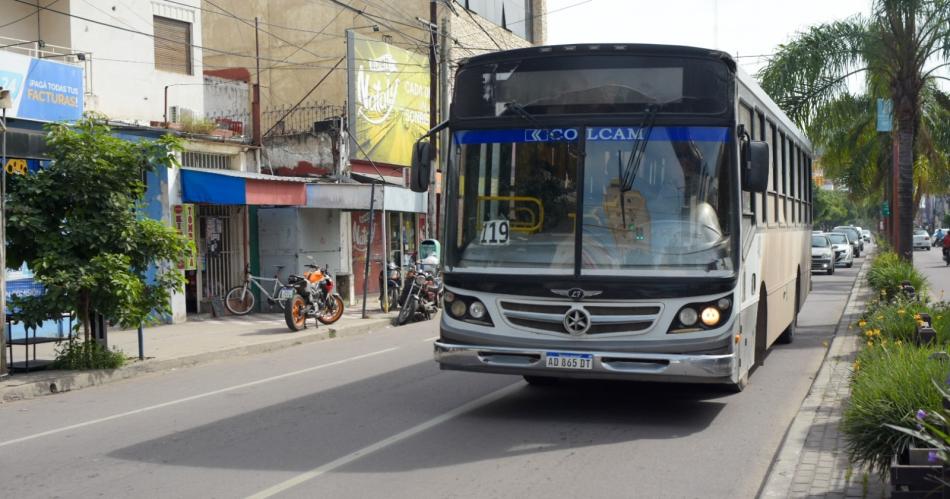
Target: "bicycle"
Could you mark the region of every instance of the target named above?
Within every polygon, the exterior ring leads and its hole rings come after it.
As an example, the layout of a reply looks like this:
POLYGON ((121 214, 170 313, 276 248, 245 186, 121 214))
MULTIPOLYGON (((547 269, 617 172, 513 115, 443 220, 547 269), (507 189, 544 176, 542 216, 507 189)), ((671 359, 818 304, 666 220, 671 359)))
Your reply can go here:
POLYGON ((283 310, 285 306, 285 302, 294 296, 294 288, 282 283, 279 278, 279 274, 284 266, 276 265, 276 270, 273 278, 251 275, 247 266, 245 268, 243 284, 232 288, 228 292, 225 299, 225 306, 232 313, 236 315, 245 315, 253 309, 256 298, 250 287, 251 283, 257 287, 267 298, 268 303, 275 303, 283 310), (269 292, 260 282, 274 281, 273 291, 269 292))

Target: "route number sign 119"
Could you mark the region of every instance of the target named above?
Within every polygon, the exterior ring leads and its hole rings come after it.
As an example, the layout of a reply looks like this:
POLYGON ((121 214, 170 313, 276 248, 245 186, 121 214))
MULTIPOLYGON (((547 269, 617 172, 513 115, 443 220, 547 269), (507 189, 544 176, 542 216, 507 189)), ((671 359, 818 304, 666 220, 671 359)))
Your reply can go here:
POLYGON ((482 245, 507 245, 509 241, 509 236, 510 230, 508 220, 493 220, 485 222, 482 229, 479 243, 482 245))

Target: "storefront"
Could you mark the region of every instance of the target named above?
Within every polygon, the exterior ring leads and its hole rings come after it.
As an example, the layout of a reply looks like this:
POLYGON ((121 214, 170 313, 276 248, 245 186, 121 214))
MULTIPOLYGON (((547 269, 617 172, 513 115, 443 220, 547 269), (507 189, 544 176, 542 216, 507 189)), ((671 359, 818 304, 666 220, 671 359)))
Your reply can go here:
POLYGON ((185 307, 188 313, 218 313, 228 289, 243 282, 245 269, 259 275, 257 258, 253 258, 259 243, 256 229, 258 207, 291 206, 304 206, 306 202, 306 186, 310 179, 273 176, 233 170, 209 170, 193 168, 180 168, 181 203, 173 207, 175 225, 194 242, 197 252, 196 259, 181 265, 186 277, 185 307))

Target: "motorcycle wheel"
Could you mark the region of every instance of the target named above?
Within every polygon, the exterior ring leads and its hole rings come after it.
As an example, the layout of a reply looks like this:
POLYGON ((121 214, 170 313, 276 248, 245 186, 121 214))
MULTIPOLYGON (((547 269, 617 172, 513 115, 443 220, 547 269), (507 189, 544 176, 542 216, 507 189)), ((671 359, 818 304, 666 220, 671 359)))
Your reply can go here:
POLYGON ((291 331, 300 331, 306 327, 306 304, 303 298, 297 293, 293 298, 289 300, 285 309, 284 310, 285 320, 288 327, 291 331))
POLYGON ((395 321, 395 325, 400 326, 408 323, 416 311, 418 298, 415 296, 411 296, 400 310, 400 311, 395 321))
POLYGON ((323 324, 332 324, 341 318, 344 308, 344 304, 342 298, 338 295, 333 295, 328 298, 326 306, 322 310, 323 313, 316 318, 323 324))

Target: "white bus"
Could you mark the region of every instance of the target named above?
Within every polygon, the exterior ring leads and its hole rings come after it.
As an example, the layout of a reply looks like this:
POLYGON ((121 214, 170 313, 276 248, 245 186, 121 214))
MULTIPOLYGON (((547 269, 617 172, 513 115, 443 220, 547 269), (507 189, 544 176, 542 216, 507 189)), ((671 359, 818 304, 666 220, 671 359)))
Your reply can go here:
MULTIPOLYGON (((457 71, 450 119, 428 134, 448 128, 447 160, 443 172, 443 265, 446 295, 434 357, 444 369, 523 375, 533 385, 565 377, 719 383, 742 389, 772 343, 793 340, 797 313, 810 290, 811 146, 807 139, 729 55, 720 51, 676 46, 603 44, 537 47, 480 55, 462 62, 457 71)), ((412 178, 413 190, 427 190, 432 149, 427 140, 416 144, 412 178)))

